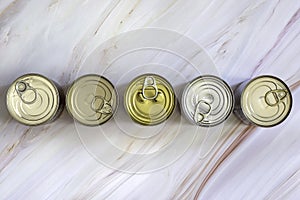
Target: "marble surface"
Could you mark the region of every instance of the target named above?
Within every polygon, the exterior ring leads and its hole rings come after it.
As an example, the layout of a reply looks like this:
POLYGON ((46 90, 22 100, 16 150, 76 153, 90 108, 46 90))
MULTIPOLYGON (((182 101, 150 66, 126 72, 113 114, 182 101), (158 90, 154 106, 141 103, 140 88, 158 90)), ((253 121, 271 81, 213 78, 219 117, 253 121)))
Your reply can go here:
POLYGON ((150 0, 42 0, 0 0, 0 7, 0 199, 206 199, 300 199, 300 136, 298 128, 300 117, 300 88, 300 0, 212 0, 150 0), (184 85, 198 75, 208 73, 220 76, 234 88, 238 83, 262 74, 269 74, 277 76, 284 80, 291 88, 294 100, 292 112, 285 122, 275 127, 267 129, 244 125, 233 115, 223 124, 217 127, 207 129, 195 127, 182 118, 178 108, 169 120, 160 126, 144 127, 132 123, 124 111, 122 100, 122 93, 128 82, 135 76, 145 72, 154 72, 164 76, 173 84, 178 97, 184 85), (41 73, 51 78, 66 88, 75 79, 82 74, 95 73, 107 76, 117 87, 121 102, 115 118, 101 127, 89 128, 75 123, 66 112, 53 123, 37 127, 27 127, 16 122, 9 116, 5 107, 5 92, 9 84, 20 75, 30 72, 41 73))

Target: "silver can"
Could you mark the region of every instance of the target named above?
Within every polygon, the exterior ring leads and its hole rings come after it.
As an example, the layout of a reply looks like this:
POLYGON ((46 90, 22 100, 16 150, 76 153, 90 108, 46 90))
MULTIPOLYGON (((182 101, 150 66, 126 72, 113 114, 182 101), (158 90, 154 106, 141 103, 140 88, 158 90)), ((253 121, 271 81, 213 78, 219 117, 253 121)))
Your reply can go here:
POLYGON ((205 75, 197 78, 190 82, 185 88, 182 94, 181 103, 181 109, 186 118, 192 123, 201 126, 206 127, 215 126, 225 121, 229 116, 231 114, 234 107, 234 97, 233 92, 230 87, 226 82, 219 78, 215 76, 211 75, 205 75))
POLYGON ((244 82, 235 90, 236 102, 235 113, 243 122, 247 124, 256 125, 262 127, 272 127, 277 125, 284 121, 288 116, 291 110, 292 106, 292 95, 287 85, 283 81, 276 77, 268 75, 263 75, 265 76, 260 76, 253 79, 244 82))

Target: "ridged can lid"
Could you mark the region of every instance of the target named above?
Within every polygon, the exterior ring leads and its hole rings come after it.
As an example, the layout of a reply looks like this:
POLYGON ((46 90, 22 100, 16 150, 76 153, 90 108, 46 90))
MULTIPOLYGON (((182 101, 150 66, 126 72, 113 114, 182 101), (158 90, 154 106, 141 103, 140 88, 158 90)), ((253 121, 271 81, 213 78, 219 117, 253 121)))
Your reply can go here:
POLYGON ((129 85, 125 93, 124 102, 126 110, 131 118, 135 121, 143 125, 155 125, 159 124, 163 122, 173 113, 175 106, 175 94, 173 89, 171 85, 167 80, 160 76, 155 74, 144 74, 134 79, 129 85))
POLYGON ((240 103, 241 105, 241 109, 246 118, 252 123, 264 127, 269 127, 274 126, 284 121, 289 114, 291 110, 292 106, 292 95, 287 85, 283 81, 276 77, 272 76, 259 76, 249 82, 245 87, 241 95, 240 103))
POLYGON ((66 107, 69 113, 73 118, 79 122, 84 125, 91 126, 95 126, 100 125, 108 121, 113 115, 117 108, 118 104, 118 98, 117 93, 112 83, 107 79, 105 77, 93 74, 89 74, 81 77, 74 81, 72 85, 68 89, 66 97, 66 107))
POLYGON ((52 81, 45 77, 39 74, 27 74, 18 78, 12 83, 7 92, 6 101, 8 110, 11 116, 18 121, 23 124, 33 126, 43 124, 48 122, 52 120, 56 115, 59 110, 60 106, 60 95, 57 87, 52 81))
POLYGON ((189 121, 197 125, 207 127, 211 126, 215 126, 225 121, 229 116, 231 114, 234 107, 234 97, 233 92, 230 87, 226 82, 219 78, 215 76, 209 75, 205 75, 197 78, 190 82, 185 88, 182 94, 181 103, 181 107, 184 114, 189 121))

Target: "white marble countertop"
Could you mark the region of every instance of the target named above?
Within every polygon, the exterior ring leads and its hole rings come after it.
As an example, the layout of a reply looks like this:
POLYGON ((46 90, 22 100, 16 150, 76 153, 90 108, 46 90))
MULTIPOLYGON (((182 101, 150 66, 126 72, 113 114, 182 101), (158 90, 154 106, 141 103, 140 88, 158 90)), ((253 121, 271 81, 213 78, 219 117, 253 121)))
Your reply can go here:
POLYGON ((300 137, 298 124, 300 120, 300 55, 300 0, 294 0, 200 0, 68 0, 0 0, 0 160, 0 199, 177 199, 300 199, 300 137), (211 129, 196 128, 181 117, 178 109, 166 123, 155 127, 142 127, 132 123, 125 114, 122 102, 115 117, 103 126, 94 128, 83 127, 74 122, 65 111, 60 118, 53 123, 36 127, 27 127, 16 122, 9 116, 5 107, 5 92, 9 84, 19 76, 30 72, 41 73, 65 87, 80 75, 88 73, 97 73, 107 76, 117 87, 119 94, 123 92, 127 82, 136 75, 146 72, 154 72, 162 75, 169 79, 179 94, 184 84, 200 74, 216 74, 225 80, 233 87, 243 81, 261 74, 269 74, 277 76, 284 80, 291 88, 294 100, 292 112, 285 122, 275 127, 266 129, 244 125, 233 115, 222 125, 211 129))

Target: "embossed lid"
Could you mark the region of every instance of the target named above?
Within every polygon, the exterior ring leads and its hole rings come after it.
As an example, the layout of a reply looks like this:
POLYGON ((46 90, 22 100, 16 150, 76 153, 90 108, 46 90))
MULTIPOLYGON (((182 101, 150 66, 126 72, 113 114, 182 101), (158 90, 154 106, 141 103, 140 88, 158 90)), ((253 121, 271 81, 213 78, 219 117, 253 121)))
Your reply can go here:
POLYGON ((66 107, 71 116, 75 119, 82 124, 89 126, 95 126, 100 125, 108 121, 113 115, 117 108, 118 103, 118 99, 116 91, 112 83, 105 78, 98 75, 90 74, 81 77, 74 81, 70 88, 68 89, 66 97, 66 107))
POLYGON ((174 91, 172 87, 167 80, 162 77, 158 75, 152 74, 146 74, 138 77, 133 80, 129 85, 125 93, 124 101, 126 110, 132 119, 137 122, 143 125, 156 125, 161 123, 164 121, 172 114, 175 107, 175 95, 174 91))
POLYGON ((54 83, 45 77, 41 75, 37 74, 27 74, 18 78, 12 83, 7 92, 7 97, 6 101, 8 110, 12 117, 21 123, 32 126, 41 124, 46 123, 50 121, 54 118, 58 111, 60 103, 60 99, 59 92, 57 88, 54 83))
POLYGON ((185 88, 182 95, 182 100, 181 104, 183 113, 184 113, 188 120, 197 125, 206 127, 210 126, 214 126, 219 124, 226 120, 231 113, 233 109, 234 105, 234 96, 232 91, 230 87, 226 82, 219 78, 215 76, 209 75, 205 75, 197 78, 190 82, 185 88))
POLYGON ((265 127, 269 127, 274 126, 284 121, 289 114, 292 106, 292 96, 290 91, 287 85, 281 80, 273 76, 260 76, 250 81, 245 87, 241 95, 241 108, 244 114, 248 120, 255 124, 259 126, 265 127))

